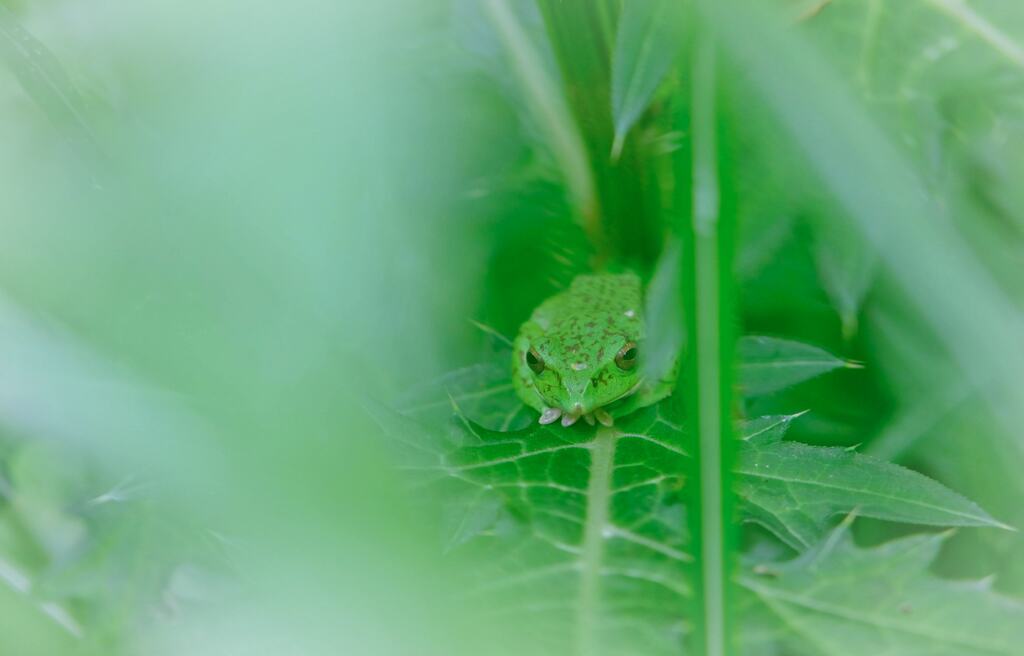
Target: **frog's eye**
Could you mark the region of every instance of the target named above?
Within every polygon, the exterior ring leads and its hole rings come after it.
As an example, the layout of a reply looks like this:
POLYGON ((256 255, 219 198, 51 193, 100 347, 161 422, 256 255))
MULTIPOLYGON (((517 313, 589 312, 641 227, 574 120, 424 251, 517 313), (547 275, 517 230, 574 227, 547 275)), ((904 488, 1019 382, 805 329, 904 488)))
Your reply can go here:
POLYGON ((635 342, 627 342, 618 353, 615 358, 615 363, 620 369, 628 371, 633 369, 637 366, 638 352, 635 342))
POLYGON ((529 368, 536 374, 541 374, 545 368, 545 364, 540 356, 534 348, 530 348, 526 354, 526 361, 529 368))

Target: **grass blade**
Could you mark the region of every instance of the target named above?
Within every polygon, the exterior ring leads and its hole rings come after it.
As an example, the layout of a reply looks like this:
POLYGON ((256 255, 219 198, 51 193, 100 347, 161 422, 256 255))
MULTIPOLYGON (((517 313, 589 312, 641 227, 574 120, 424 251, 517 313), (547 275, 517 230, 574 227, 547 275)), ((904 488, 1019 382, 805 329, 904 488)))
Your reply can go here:
POLYGON ((709 41, 700 39, 695 47, 692 75, 692 221, 690 227, 693 267, 691 298, 694 306, 689 332, 693 337, 693 353, 688 364, 688 379, 695 382, 685 390, 697 440, 697 476, 699 483, 695 491, 700 500, 692 506, 697 517, 693 522, 698 564, 698 614, 695 618, 694 653, 716 656, 731 653, 727 597, 731 557, 730 507, 732 439, 730 433, 731 345, 729 339, 730 280, 731 264, 728 245, 729 230, 722 231, 716 108, 715 53, 709 41))

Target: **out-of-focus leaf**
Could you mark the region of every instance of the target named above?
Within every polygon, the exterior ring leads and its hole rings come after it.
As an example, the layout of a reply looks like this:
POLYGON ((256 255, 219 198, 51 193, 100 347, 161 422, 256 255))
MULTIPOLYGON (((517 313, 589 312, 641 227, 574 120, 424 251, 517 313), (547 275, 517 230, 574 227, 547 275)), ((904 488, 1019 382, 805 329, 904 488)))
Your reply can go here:
POLYGON ((533 43, 515 12, 506 0, 485 0, 484 6, 511 58, 515 71, 521 82, 524 94, 541 127, 545 131, 549 147, 564 176, 569 199, 588 233, 594 236, 597 207, 595 184, 592 171, 587 163, 586 147, 553 75, 546 67, 537 45, 533 43))
POLYGON ((25 91, 46 115, 59 127, 73 129, 72 137, 78 141, 93 141, 88 125, 84 101, 58 60, 44 45, 21 26, 16 17, 7 7, 0 5, 0 56, 16 77, 25 91))
MULTIPOLYGON (((17 654, 25 656, 48 656, 68 654, 90 653, 83 649, 80 639, 73 633, 62 628, 52 617, 48 616, 33 597, 11 585, 6 580, 0 583, 0 628, 6 636, 17 636, 17 642, 7 642, 8 645, 17 645, 17 654)), ((12 573, 7 564, 0 560, 5 580, 12 573)))
POLYGON ((820 447, 782 440, 782 433, 794 416, 761 418, 749 423, 739 434, 748 436, 737 446, 736 487, 746 518, 767 528, 792 547, 800 550, 818 542, 827 532, 829 518, 855 511, 862 516, 886 520, 936 526, 970 526, 1005 527, 974 503, 917 472, 843 448, 820 447))
POLYGON ((682 309, 682 296, 679 271, 680 261, 680 245, 675 240, 666 246, 647 290, 645 301, 645 316, 647 333, 642 364, 645 380, 662 380, 669 374, 686 347, 686 340, 682 309))
POLYGON ((858 315, 861 303, 872 281, 875 272, 877 259, 860 235, 845 220, 821 218, 815 227, 815 260, 822 283, 840 317, 844 338, 850 339, 856 334, 858 327, 858 315))
POLYGON ((0 463, 0 467, 12 474, 6 496, 10 503, 0 515, 0 581, 23 593, 25 601, 53 623, 53 627, 81 640, 82 653, 110 653, 116 640, 108 631, 152 612, 166 592, 167 575, 187 553, 199 554, 195 544, 185 544, 196 535, 171 522, 169 511, 157 512, 153 505, 131 500, 138 489, 127 481, 112 488, 104 488, 93 467, 84 467, 81 451, 59 447, 56 443, 26 442, 0 463))
POLYGON ((992 591, 988 581, 947 581, 930 574, 928 570, 947 535, 926 534, 899 539, 868 550, 855 546, 845 523, 817 546, 792 562, 758 567, 756 575, 744 574, 740 582, 776 614, 790 647, 831 656, 861 656, 868 653, 886 656, 1017 656, 1024 642, 1024 605, 992 591))
MULTIPOLYGON (((944 210, 943 200, 932 193, 920 164, 897 139, 881 126, 829 65, 822 51, 782 26, 777 14, 765 13, 762 8, 721 1, 700 3, 703 12, 715 23, 725 47, 777 115, 787 134, 798 144, 826 187, 853 220, 915 312, 922 315, 968 377, 974 380, 998 380, 1004 383, 991 398, 1008 430, 1020 426, 1022 391, 1015 382, 1024 365, 1020 349, 1015 347, 1024 329, 1019 311, 1000 284, 987 271, 980 253, 974 252, 944 210), (963 303, 970 299, 970 311, 965 313, 963 303)), ((915 3, 874 3, 876 8, 915 3)), ((948 48, 956 45, 956 39, 945 39, 948 48)), ((926 162, 927 151, 918 153, 926 162)))
POLYGON ((741 281, 752 281, 779 256, 781 250, 794 236, 794 231, 808 193, 814 188, 809 184, 793 184, 795 180, 807 180, 807 168, 773 127, 766 116, 749 110, 759 99, 748 89, 739 86, 733 92, 734 102, 723 106, 723 112, 730 112, 730 124, 738 125, 733 138, 736 151, 742 153, 741 164, 731 168, 729 172, 734 178, 734 199, 737 222, 735 269, 741 281))
POLYGON ((612 61, 612 105, 615 135, 612 156, 617 157, 629 131, 647 108, 655 92, 681 48, 685 27, 681 11, 683 4, 674 0, 632 0, 623 3, 612 61))
POLYGON ((778 251, 783 244, 791 235, 794 222, 793 214, 782 208, 777 213, 769 214, 765 213, 753 215, 746 221, 742 223, 736 261, 736 269, 739 276, 744 279, 750 279, 762 270, 778 251))
POLYGON ((858 365, 838 358, 824 350, 810 345, 790 340, 764 336, 745 336, 740 339, 737 345, 739 380, 744 393, 750 396, 766 394, 780 390, 842 367, 857 367, 858 365))
POLYGON ((62 453, 43 443, 28 443, 18 450, 6 465, 11 470, 11 503, 21 522, 31 533, 34 539, 51 558, 59 561, 67 559, 75 549, 79 549, 85 538, 86 528, 81 518, 74 516, 69 510, 80 498, 85 471, 67 460, 67 453, 62 453))

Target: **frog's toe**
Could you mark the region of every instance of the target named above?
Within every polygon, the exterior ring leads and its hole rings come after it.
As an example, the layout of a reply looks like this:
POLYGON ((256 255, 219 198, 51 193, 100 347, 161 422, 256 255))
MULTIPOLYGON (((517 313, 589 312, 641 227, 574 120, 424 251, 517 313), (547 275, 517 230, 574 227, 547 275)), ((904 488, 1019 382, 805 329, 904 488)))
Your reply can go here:
POLYGON ((561 416, 561 424, 563 427, 567 427, 571 426, 578 420, 580 415, 575 415, 566 413, 561 416))
POLYGON ((593 413, 599 423, 606 427, 611 427, 613 424, 613 419, 611 415, 606 411, 602 409, 597 409, 593 413))
POLYGON ((588 425, 593 426, 595 425, 595 419, 593 414, 588 413, 588 414, 583 415, 584 420, 585 420, 588 425))
POLYGON ((541 414, 538 422, 542 425, 552 424, 560 418, 562 414, 562 410, 559 408, 545 408, 541 414))

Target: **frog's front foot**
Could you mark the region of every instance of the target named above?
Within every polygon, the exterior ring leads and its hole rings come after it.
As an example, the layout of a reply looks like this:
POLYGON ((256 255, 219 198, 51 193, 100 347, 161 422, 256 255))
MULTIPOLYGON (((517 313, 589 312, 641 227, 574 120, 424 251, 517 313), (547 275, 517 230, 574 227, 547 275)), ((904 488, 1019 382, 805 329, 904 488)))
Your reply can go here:
POLYGON ((613 419, 611 415, 606 411, 599 408, 592 413, 599 423, 606 427, 611 427, 613 424, 613 419))
POLYGON ((562 416, 562 410, 559 408, 545 408, 541 414, 539 420, 539 424, 544 425, 552 424, 562 416))
POLYGON ((588 425, 593 426, 597 423, 610 428, 613 424, 613 418, 608 412, 602 409, 597 409, 590 413, 582 414, 573 413, 564 411, 560 408, 544 408, 537 422, 542 425, 548 425, 560 420, 562 427, 569 427, 573 425, 582 417, 588 425))

